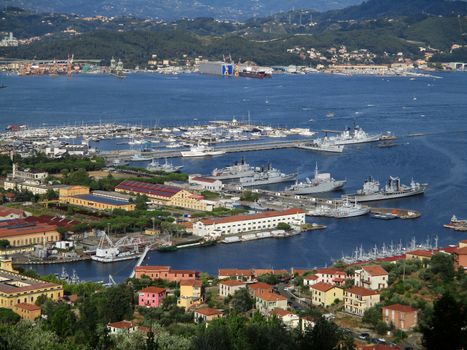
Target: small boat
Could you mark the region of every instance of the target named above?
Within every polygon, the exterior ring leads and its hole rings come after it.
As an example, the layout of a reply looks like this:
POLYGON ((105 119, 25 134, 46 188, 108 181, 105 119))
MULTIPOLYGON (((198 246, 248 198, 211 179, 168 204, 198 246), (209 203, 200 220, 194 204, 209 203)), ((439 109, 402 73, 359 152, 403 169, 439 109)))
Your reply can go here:
POLYGON ((371 216, 372 218, 384 220, 392 220, 398 218, 398 216, 394 214, 390 213, 372 213, 371 216))

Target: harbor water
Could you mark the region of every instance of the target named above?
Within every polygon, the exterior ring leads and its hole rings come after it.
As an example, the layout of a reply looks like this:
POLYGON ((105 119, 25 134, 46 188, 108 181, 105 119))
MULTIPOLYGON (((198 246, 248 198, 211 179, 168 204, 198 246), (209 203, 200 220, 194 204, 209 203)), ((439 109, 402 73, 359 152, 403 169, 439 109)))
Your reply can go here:
MULTIPOLYGON (((155 126, 169 126, 203 124, 209 121, 235 119, 246 122, 249 111, 251 123, 279 126, 310 128, 314 130, 341 130, 356 123, 369 133, 392 131, 398 138, 396 147, 380 148, 373 144, 349 146, 340 154, 323 154, 305 150, 289 149, 227 154, 210 158, 173 160, 174 165, 183 165, 185 172, 207 174, 213 169, 229 165, 243 156, 251 165, 264 165, 271 160, 273 166, 285 172, 298 172, 300 179, 313 176, 316 161, 321 171, 330 172, 335 179, 347 179, 346 191, 334 193, 330 197, 353 192, 362 186, 364 179, 371 175, 383 184, 389 176, 399 176, 405 185, 412 180, 429 184, 426 195, 378 203, 377 206, 413 209, 421 212, 422 216, 414 220, 377 220, 368 216, 345 219, 330 219, 314 218, 310 220, 327 226, 326 230, 314 231, 286 239, 271 239, 198 248, 181 249, 175 252, 150 252, 143 264, 170 265, 175 268, 193 268, 214 273, 221 267, 252 267, 279 268, 323 266, 342 256, 351 254, 360 245, 367 249, 383 243, 407 243, 414 237, 420 242, 438 235, 439 245, 445 246, 467 238, 467 234, 442 228, 455 213, 459 218, 467 218, 467 73, 435 73, 441 79, 429 78, 346 76, 318 74, 302 76, 280 75, 266 80, 244 79, 229 79, 197 75, 166 76, 138 73, 123 79, 97 75, 78 75, 68 78, 2 76, 2 82, 9 87, 0 91, 0 127, 21 123, 32 126, 110 122, 155 126)), ((86 261, 65 265, 69 273, 74 268, 82 280, 105 280, 110 273, 117 281, 128 277, 136 261, 107 264, 86 261)), ((61 272, 61 265, 33 266, 41 274, 61 272)), ((117 147, 112 141, 102 141, 94 145, 102 149, 117 147)), ((283 189, 284 184, 274 188, 283 189)))

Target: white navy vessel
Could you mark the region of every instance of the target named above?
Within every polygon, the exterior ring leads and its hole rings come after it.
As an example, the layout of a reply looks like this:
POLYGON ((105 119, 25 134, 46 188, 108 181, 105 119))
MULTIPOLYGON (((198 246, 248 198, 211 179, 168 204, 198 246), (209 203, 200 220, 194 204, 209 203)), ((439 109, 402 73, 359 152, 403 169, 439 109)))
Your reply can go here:
POLYGON ((318 167, 316 163, 314 178, 311 180, 307 177, 305 182, 297 182, 293 185, 287 188, 284 192, 299 195, 305 195, 319 193, 334 191, 342 189, 345 184, 346 184, 346 180, 336 180, 332 178, 330 173, 319 173, 318 167))
POLYGON ((368 214, 370 212, 370 208, 368 206, 364 206, 354 202, 355 203, 351 202, 348 198, 344 198, 343 203, 337 203, 337 202, 332 205, 321 205, 316 208, 309 211, 307 215, 316 216, 321 216, 335 218, 346 218, 360 216, 368 214))
POLYGON ((365 181, 362 189, 358 190, 356 194, 349 196, 350 200, 359 202, 376 201, 400 198, 423 194, 427 188, 427 184, 422 184, 415 182, 412 180, 409 186, 401 184, 399 177, 389 177, 389 178, 384 188, 380 189, 380 183, 371 176, 365 181))
POLYGON ((215 150, 211 147, 203 145, 198 145, 196 146, 192 146, 189 151, 182 151, 181 153, 183 157, 199 157, 210 156, 221 155, 225 153, 224 151, 219 150, 215 150))
POLYGON ((344 146, 331 143, 325 138, 326 139, 317 139, 310 143, 306 143, 299 146, 299 148, 304 149, 322 152, 338 153, 342 153, 344 149, 344 146))
POLYGON ((100 240, 98 245, 96 251, 95 255, 90 256, 92 260, 104 263, 110 263, 127 260, 136 259, 142 256, 143 252, 139 250, 140 243, 124 244, 128 242, 127 236, 121 239, 115 243, 104 233, 100 240))
POLYGON ((176 172, 180 171, 183 167, 184 166, 175 166, 171 163, 168 162, 166 157, 165 162, 165 163, 162 164, 152 159, 151 164, 150 162, 146 168, 146 170, 154 172, 176 172))
POLYGON ((233 165, 220 169, 217 168, 212 171, 212 176, 220 180, 230 180, 239 179, 243 177, 249 177, 255 175, 255 168, 246 163, 243 157, 240 162, 236 162, 233 165))
POLYGON ((138 154, 134 154, 130 159, 132 162, 136 162, 152 160, 151 159, 150 157, 146 157, 141 154, 142 153, 136 153, 138 154))
POLYGON ((332 144, 337 145, 344 145, 364 143, 375 142, 380 141, 382 134, 375 134, 371 135, 365 132, 362 128, 355 124, 353 128, 348 128, 339 134, 326 139, 332 144))
POLYGON ((287 174, 283 173, 279 170, 272 167, 269 162, 267 169, 261 168, 255 168, 255 172, 252 176, 240 178, 240 186, 245 187, 259 186, 292 181, 296 180, 297 176, 297 173, 287 174))

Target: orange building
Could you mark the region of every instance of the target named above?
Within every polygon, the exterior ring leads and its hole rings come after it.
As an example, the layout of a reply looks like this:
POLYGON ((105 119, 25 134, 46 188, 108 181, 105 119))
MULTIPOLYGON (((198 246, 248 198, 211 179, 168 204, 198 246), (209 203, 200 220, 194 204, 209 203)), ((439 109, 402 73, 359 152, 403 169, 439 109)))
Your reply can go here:
POLYGON ((390 325, 392 324, 397 329, 404 331, 410 330, 412 328, 417 324, 417 310, 409 306, 405 305, 397 304, 382 307, 382 313, 383 321, 390 325))
POLYGON ((34 304, 24 303, 19 303, 14 306, 13 311, 19 315, 22 319, 33 321, 41 316, 41 308, 38 306, 34 304))
POLYGON ((467 246, 465 246, 456 249, 453 254, 456 267, 462 267, 465 271, 467 268, 467 246))
POLYGON ((262 282, 256 282, 258 283, 249 284, 248 286, 248 290, 251 296, 252 295, 254 297, 258 296, 264 293, 272 293, 272 286, 266 283, 262 282))
POLYGON ((182 280, 196 280, 199 276, 199 272, 195 270, 174 270, 169 266, 136 266, 135 269, 135 278, 141 278, 145 276, 149 277, 151 280, 155 280, 160 279, 178 283, 182 280))
POLYGON ((44 245, 48 243, 52 243, 60 240, 60 234, 56 231, 56 226, 43 223, 34 224, 23 220, 14 220, 0 223, 0 239, 9 241, 11 246, 14 247, 26 246, 38 244, 44 245))

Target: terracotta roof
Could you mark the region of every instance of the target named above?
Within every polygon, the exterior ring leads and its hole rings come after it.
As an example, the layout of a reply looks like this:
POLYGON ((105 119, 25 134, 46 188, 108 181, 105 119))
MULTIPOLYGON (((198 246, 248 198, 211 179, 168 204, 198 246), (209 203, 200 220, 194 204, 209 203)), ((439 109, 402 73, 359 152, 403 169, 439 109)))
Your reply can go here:
POLYGON ((315 284, 309 287, 312 289, 315 289, 322 292, 326 292, 334 288, 334 285, 328 283, 322 282, 320 282, 315 284))
POLYGON ((40 233, 55 231, 57 226, 52 225, 39 223, 35 224, 25 222, 21 224, 7 225, 0 225, 0 237, 21 236, 23 235, 40 233))
POLYGON ((170 266, 151 266, 147 265, 145 266, 139 266, 135 267, 135 271, 162 271, 167 272, 170 270, 170 266))
POLYGON ((220 181, 218 180, 209 178, 201 177, 193 177, 192 180, 202 182, 213 183, 217 181, 220 181))
POLYGON ((467 253, 467 247, 461 247, 463 248, 458 248, 455 250, 455 254, 462 255, 466 255, 467 253))
POLYGON ((221 284, 229 286, 236 286, 247 285, 245 284, 247 283, 236 280, 225 280, 218 283, 221 284))
POLYGON ((289 315, 295 315, 294 313, 289 311, 277 308, 275 308, 271 313, 272 315, 276 315, 282 317, 289 315))
POLYGON ((229 223, 241 221, 257 220, 257 219, 277 217, 290 215, 301 214, 305 214, 305 211, 295 208, 285 210, 281 211, 272 211, 254 214, 246 215, 238 215, 226 217, 206 219, 200 221, 205 225, 212 225, 225 223, 229 223))
POLYGON ((458 243, 462 243, 467 244, 467 239, 463 239, 465 240, 462 240, 458 243))
POLYGON ((313 280, 311 281, 319 279, 319 277, 313 274, 314 275, 308 275, 303 278, 305 280, 313 280))
POLYGON ((387 309, 402 312, 413 312, 417 311, 416 309, 412 307, 407 305, 397 304, 392 304, 394 305, 384 306, 383 309, 387 309))
POLYGON ((16 304, 15 307, 23 309, 29 311, 35 311, 40 310, 42 309, 38 306, 34 304, 26 303, 18 303, 20 304, 16 304))
POLYGON ((269 292, 265 292, 257 296, 259 298, 266 301, 282 301, 287 300, 287 298, 279 294, 269 292))
POLYGON ((323 268, 317 269, 317 274, 346 274, 344 273, 346 272, 341 269, 337 268, 332 268, 333 267, 329 268, 323 268))
POLYGON ((227 276, 231 277, 236 276, 253 276, 253 271, 250 269, 219 269, 218 272, 218 276, 227 276))
POLYGON ((388 275, 388 272, 378 265, 369 265, 367 266, 363 266, 362 269, 368 273, 373 276, 381 276, 388 275))
POLYGON ((379 295, 379 292, 361 287, 354 286, 344 291, 347 293, 350 293, 355 294, 360 296, 364 296, 379 295))
POLYGON ((297 268, 293 268, 291 269, 293 273, 298 275, 301 276, 308 272, 312 272, 314 270, 312 269, 307 269, 297 268))
POLYGON ((199 308, 201 309, 196 309, 195 312, 203 315, 206 316, 222 315, 224 313, 221 311, 216 309, 210 308, 199 308))
POLYGON ((28 222, 39 223, 44 223, 52 225, 56 225, 58 227, 62 227, 68 229, 72 226, 79 223, 78 221, 73 220, 65 218, 58 216, 43 215, 39 216, 31 216, 24 219, 24 220, 28 222))
POLYGON ((25 214, 24 213, 24 211, 20 209, 12 208, 10 207, 0 206, 0 216, 4 216, 12 214, 21 215, 25 214))
POLYGON ((424 257, 432 257, 433 253, 432 251, 422 250, 415 250, 413 251, 407 252, 406 255, 411 254, 409 255, 414 255, 424 257))
POLYGON ((180 282, 180 286, 186 286, 201 287, 202 285, 202 281, 200 280, 181 280, 180 282))
POLYGON ((108 326, 113 328, 124 329, 128 329, 132 327, 134 327, 134 325, 133 323, 129 321, 124 320, 122 321, 115 322, 111 323, 108 323, 108 326))
POLYGON ((158 184, 153 184, 144 182, 136 181, 124 181, 117 186, 116 185, 116 189, 122 190, 127 192, 142 193, 155 196, 162 197, 170 198, 182 190, 180 188, 173 186, 162 185, 158 184))
POLYGON ((149 286, 149 287, 144 288, 139 291, 141 293, 152 293, 156 294, 165 293, 167 289, 153 286, 149 286))
POLYGON ((289 273, 290 272, 284 269, 274 270, 276 269, 254 269, 254 274, 255 276, 259 276, 267 274, 280 275, 288 275, 289 273))
POLYGON ((264 289, 267 290, 272 290, 272 286, 269 284, 262 282, 256 282, 258 283, 249 284, 248 287, 249 289, 254 290, 264 289))

